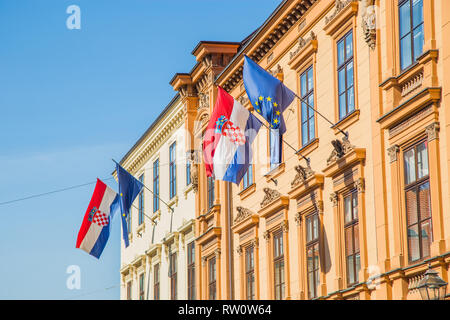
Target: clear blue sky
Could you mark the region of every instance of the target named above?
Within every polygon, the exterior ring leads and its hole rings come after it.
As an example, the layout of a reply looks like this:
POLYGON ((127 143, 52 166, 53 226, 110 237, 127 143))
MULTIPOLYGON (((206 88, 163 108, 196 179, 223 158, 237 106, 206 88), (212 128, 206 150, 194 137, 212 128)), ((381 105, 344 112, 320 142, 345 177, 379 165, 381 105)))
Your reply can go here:
MULTIPOLYGON (((175 94, 168 82, 176 72, 189 72, 196 61, 190 52, 200 40, 229 41, 240 41, 262 24, 281 0, 113 0, 0 0, 0 165, 2 173, 0 179, 0 203, 20 198, 95 181, 96 177, 109 178, 114 168, 111 158, 120 159, 132 146, 175 94), (66 28, 67 7, 74 4, 81 8, 81 30, 70 30, 66 28)), ((112 235, 99 261, 75 247, 76 236, 95 185, 89 185, 84 187, 0 206, 0 272, 1 276, 0 299, 118 299, 120 279, 120 219, 113 220, 112 235), (66 288, 67 268, 71 265, 78 265, 81 270, 81 290, 70 290, 66 288)), ((108 184, 116 190, 117 184, 109 179, 108 184)))

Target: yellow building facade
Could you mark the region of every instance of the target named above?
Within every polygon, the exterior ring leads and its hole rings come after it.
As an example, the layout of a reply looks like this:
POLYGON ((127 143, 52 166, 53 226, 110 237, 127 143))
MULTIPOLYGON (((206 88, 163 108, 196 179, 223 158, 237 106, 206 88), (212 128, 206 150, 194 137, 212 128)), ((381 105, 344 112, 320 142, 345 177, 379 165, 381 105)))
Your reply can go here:
POLYGON ((187 277, 183 286, 194 290, 197 299, 420 299, 416 285, 430 265, 447 283, 450 257, 450 111, 450 41, 450 0, 283 0, 262 26, 241 42, 200 41, 192 52, 197 62, 189 73, 177 73, 170 82, 177 94, 184 121, 184 149, 190 162, 190 181, 195 203, 192 238, 195 243, 192 265, 195 275, 187 277), (253 145, 253 164, 239 186, 207 177, 202 157, 202 138, 214 106, 219 85, 252 112, 253 108, 246 94, 242 77, 245 54, 279 79, 299 96, 283 114, 287 126, 280 165, 270 166, 269 130, 262 126, 253 145))
POLYGON ((430 264, 447 283, 450 256, 449 171, 450 114, 446 107, 450 102, 450 44, 444 39, 450 39, 450 3, 445 0, 354 0, 284 0, 259 29, 240 43, 200 42, 193 52, 198 62, 190 73, 176 74, 170 84, 180 93, 186 112, 185 126, 191 134, 185 149, 191 150, 196 193, 196 281, 197 299, 419 299, 416 284, 430 264), (254 164, 240 186, 207 179, 201 156, 201 138, 214 106, 217 84, 252 111, 241 77, 245 54, 279 79, 315 109, 314 113, 297 98, 283 114, 288 128, 283 137, 297 152, 283 144, 282 162, 274 168, 268 164, 269 146, 268 129, 262 128, 254 145, 254 164), (311 159, 309 167, 303 157, 311 159))

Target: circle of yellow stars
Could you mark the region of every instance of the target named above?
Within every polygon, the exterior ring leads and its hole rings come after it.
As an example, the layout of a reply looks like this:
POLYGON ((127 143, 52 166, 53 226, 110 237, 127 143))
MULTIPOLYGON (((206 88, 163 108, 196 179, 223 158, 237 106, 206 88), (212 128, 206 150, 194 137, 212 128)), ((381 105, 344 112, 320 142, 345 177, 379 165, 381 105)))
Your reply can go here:
POLYGON ((264 102, 268 103, 272 105, 274 111, 272 119, 270 126, 272 128, 278 128, 280 124, 280 120, 281 114, 280 110, 276 109, 278 108, 278 103, 274 101, 272 97, 268 96, 268 97, 259 96, 259 98, 254 102, 255 108, 255 109, 258 113, 262 115, 261 110, 262 104, 263 106, 264 102))

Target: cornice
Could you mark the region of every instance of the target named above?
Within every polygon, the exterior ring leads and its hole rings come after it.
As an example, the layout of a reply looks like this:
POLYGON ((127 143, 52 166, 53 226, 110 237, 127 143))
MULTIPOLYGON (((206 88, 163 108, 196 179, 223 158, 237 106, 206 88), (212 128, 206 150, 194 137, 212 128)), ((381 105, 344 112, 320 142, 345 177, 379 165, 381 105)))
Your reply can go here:
POLYGON ((243 57, 245 53, 253 60, 257 62, 261 61, 284 36, 304 15, 318 0, 302 0, 298 1, 283 1, 279 6, 258 30, 253 36, 241 49, 235 56, 228 66, 216 77, 216 83, 220 84, 223 88, 229 92, 239 83, 242 78, 243 64, 243 57))

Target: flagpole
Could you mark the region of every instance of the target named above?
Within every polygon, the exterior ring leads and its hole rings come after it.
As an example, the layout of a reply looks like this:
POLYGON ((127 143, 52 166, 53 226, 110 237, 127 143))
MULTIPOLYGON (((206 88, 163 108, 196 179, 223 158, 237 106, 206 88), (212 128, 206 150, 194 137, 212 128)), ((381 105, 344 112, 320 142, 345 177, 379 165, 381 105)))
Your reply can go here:
MULTIPOLYGON (((281 140, 297 154, 301 156, 307 163, 308 167, 310 164, 310 159, 304 156, 296 149, 285 140, 282 137, 281 140)), ((258 119, 264 127, 265 127, 270 130, 271 128, 264 123, 260 120, 258 119)), ((257 118, 255 114, 251 111, 252 114, 257 118)))
MULTIPOLYGON (((336 125, 332 122, 318 111, 307 102, 305 102, 307 101, 296 94, 296 93, 291 90, 294 95, 303 103, 324 119, 333 126, 335 126, 336 125)), ((348 138, 348 133, 345 132, 340 129, 341 128, 336 127, 338 130, 339 131, 348 138)))
MULTIPOLYGON (((155 196, 164 204, 170 209, 173 214, 174 210, 174 209, 163 200, 151 190, 143 183, 141 182, 143 186, 155 196)), ((120 165, 121 164, 117 163, 113 158, 112 160, 113 162, 120 165)), ((133 175, 132 176, 137 180, 133 175)), ((131 173, 130 174, 131 176, 131 173)))

